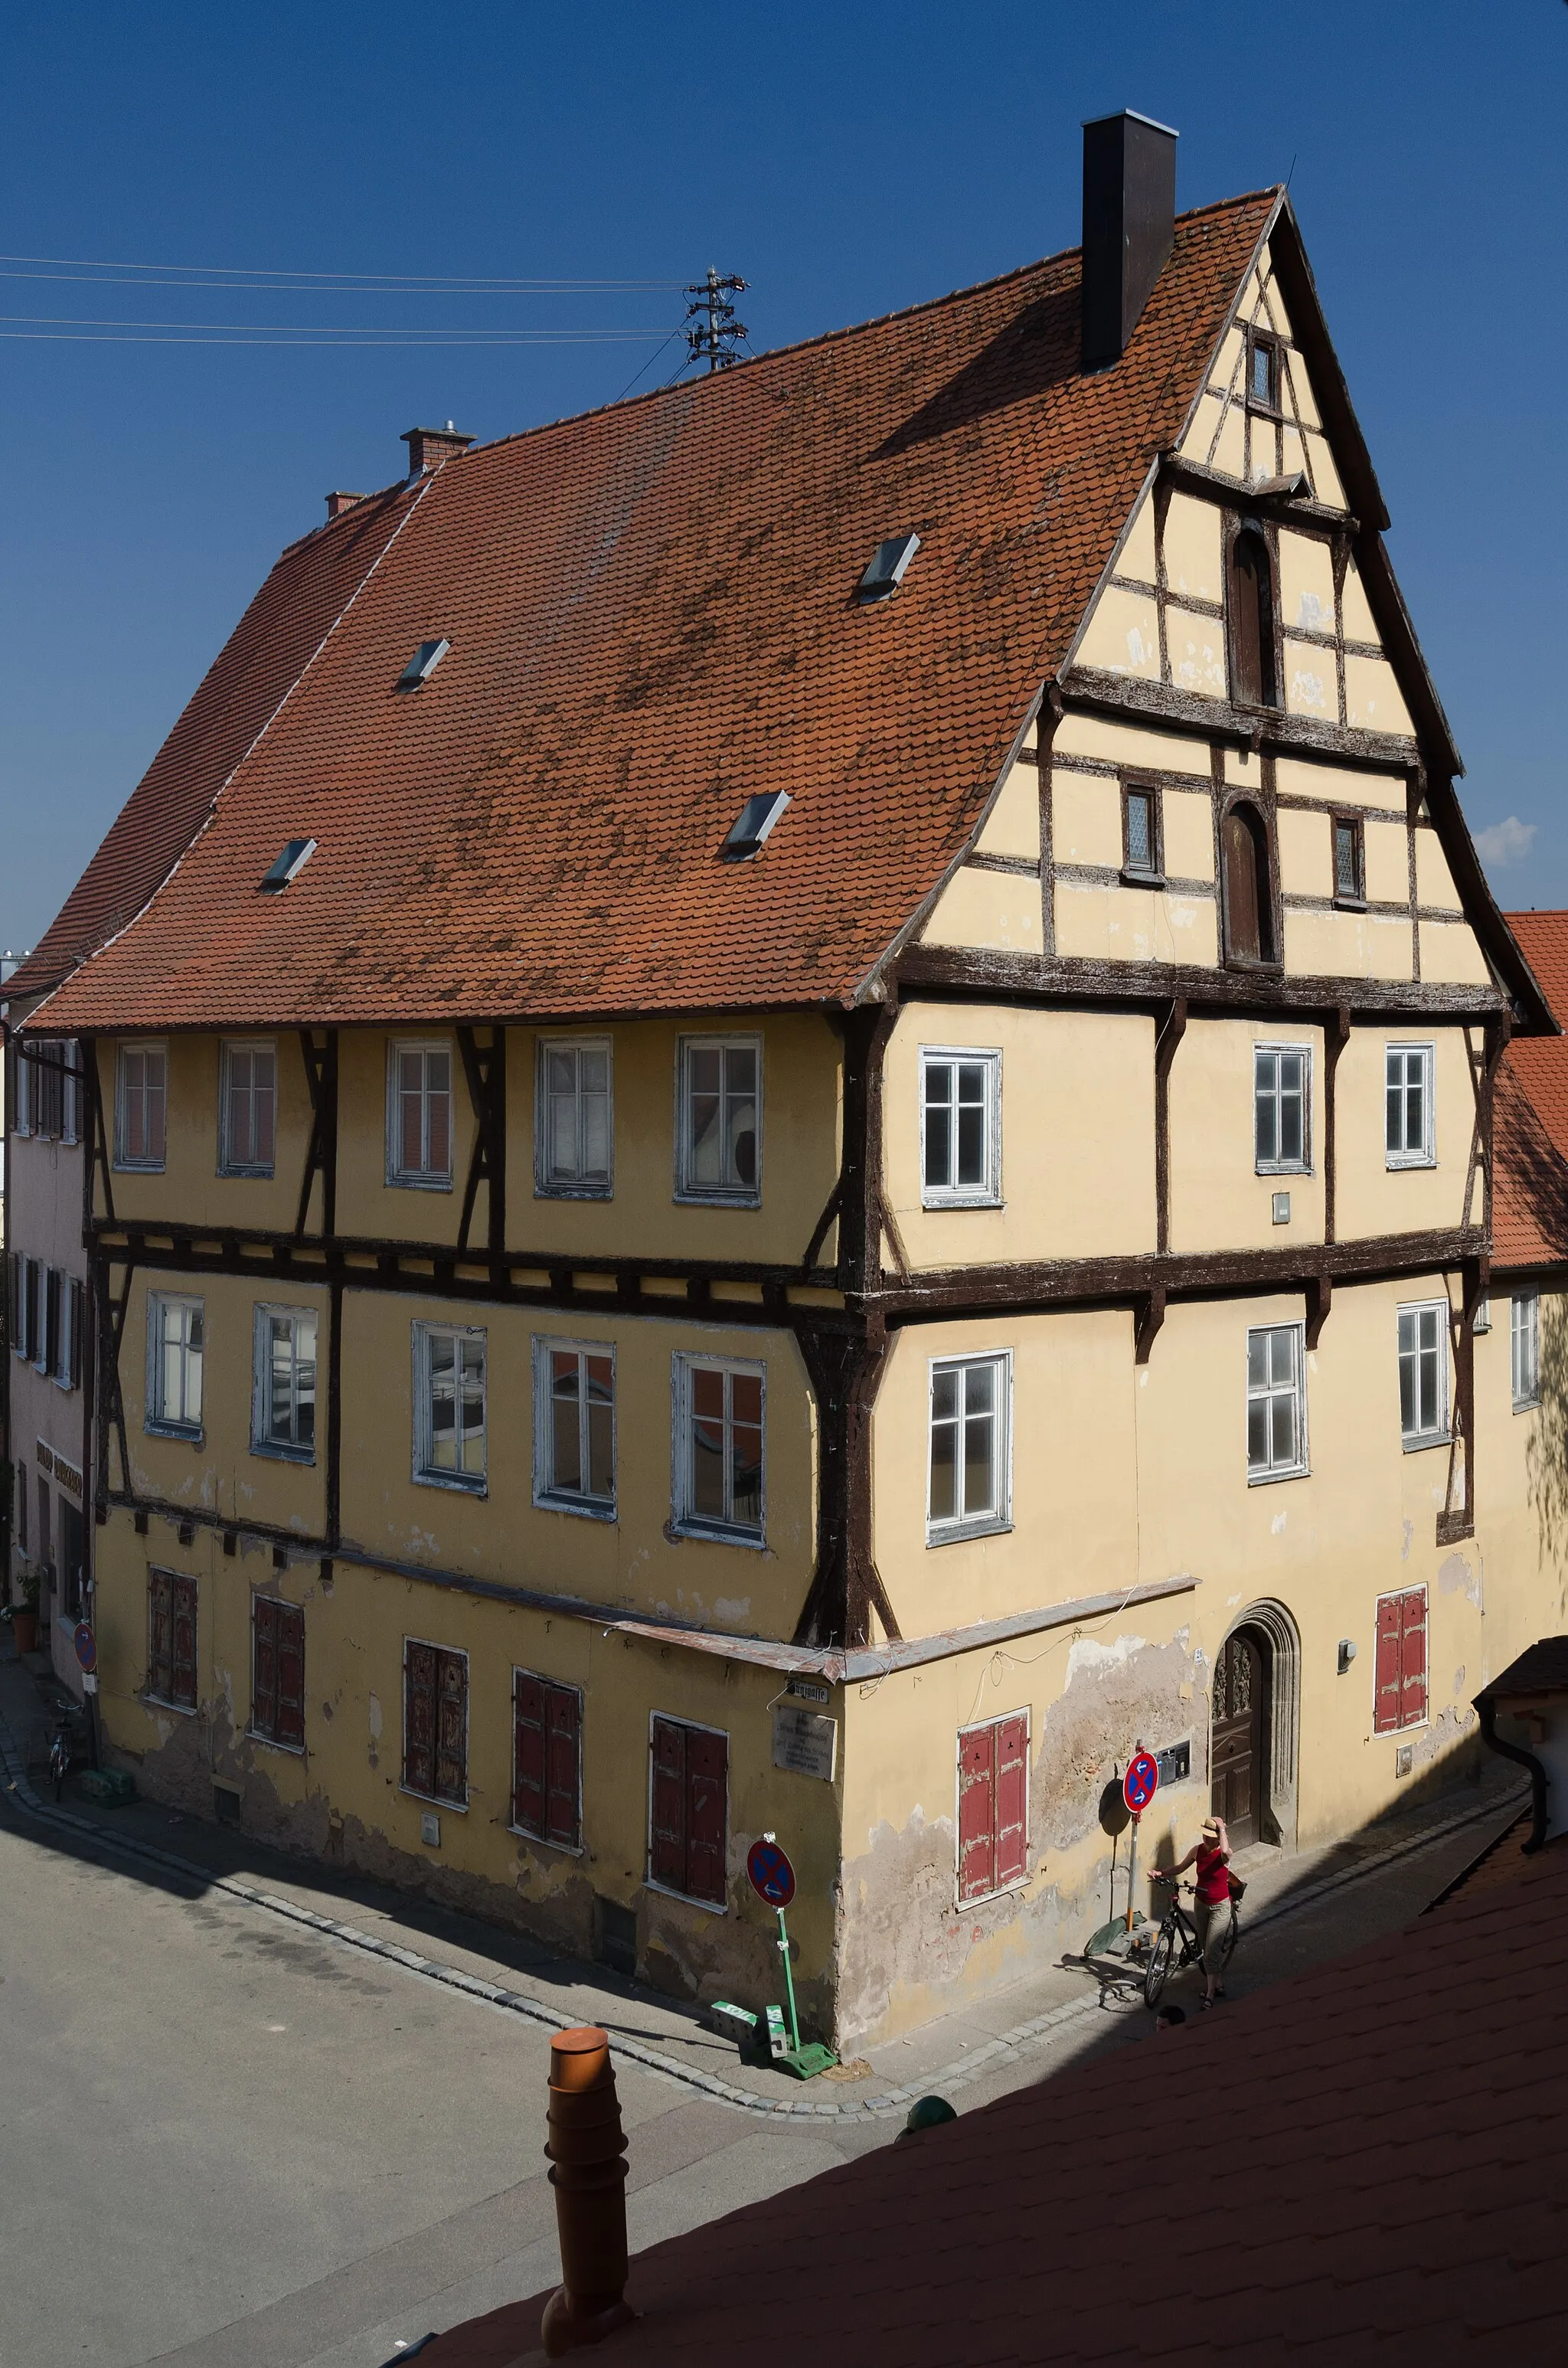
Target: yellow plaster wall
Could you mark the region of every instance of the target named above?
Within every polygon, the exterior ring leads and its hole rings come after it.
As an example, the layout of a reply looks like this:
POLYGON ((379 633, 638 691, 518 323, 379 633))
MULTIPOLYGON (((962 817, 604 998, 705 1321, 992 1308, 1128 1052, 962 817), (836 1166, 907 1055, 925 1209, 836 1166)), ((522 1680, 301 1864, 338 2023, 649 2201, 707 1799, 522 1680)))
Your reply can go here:
POLYGON ((1177 598, 1184 594, 1217 604, 1224 598, 1220 509, 1213 504, 1179 492, 1172 495, 1165 516, 1164 544, 1167 592, 1177 598))
POLYGON ((977 852, 1038 860, 1040 853, 1040 771, 1037 764, 1019 762, 1011 767, 999 789, 996 799, 975 841, 977 852))
POLYGON ((1287 633, 1284 642, 1282 668, 1287 712, 1312 717, 1336 724, 1338 721, 1338 679, 1335 652, 1318 643, 1298 640, 1287 633))
MULTIPOLYGON (((1335 603, 1332 549, 1326 539, 1282 529, 1278 535, 1281 615, 1288 634, 1292 629, 1333 634, 1335 627, 1335 603)), ((1332 653, 1323 653, 1332 664, 1332 653)))
POLYGON ((329 1311, 326 1289, 280 1281, 263 1270, 256 1276, 193 1276, 139 1267, 134 1277, 120 1353, 121 1387, 134 1489, 168 1502, 198 1508, 241 1524, 249 1520, 320 1538, 324 1519, 324 1472, 329 1311), (317 1450, 312 1463, 252 1452, 251 1432, 255 1310, 258 1305, 313 1308, 317 1317, 317 1450), (155 1292, 197 1299, 204 1305, 203 1437, 196 1442, 146 1431, 147 1325, 149 1296, 155 1292))
POLYGON ((1075 772, 1060 767, 1053 771, 1051 790, 1052 851, 1054 862, 1119 868, 1123 860, 1121 790, 1118 781, 1106 776, 1075 772))
POLYGON ((1207 742, 1190 735, 1162 732, 1137 722, 1073 712, 1062 716, 1052 740, 1052 757, 1077 757, 1145 769, 1188 774, 1207 785, 1210 780, 1210 753, 1207 742))
POLYGON ((1168 877, 1212 882, 1215 876, 1213 806, 1211 792, 1193 793, 1165 786, 1162 790, 1162 820, 1164 832, 1165 870, 1168 877))
POLYGON ((1397 814, 1403 823, 1406 808, 1407 796, 1404 776, 1349 767, 1337 767, 1317 759, 1279 757, 1276 759, 1276 786, 1278 793, 1324 800, 1350 810, 1385 810, 1397 814))
MULTIPOLYGON (((233 1042, 275 1044, 277 1086, 275 1174, 269 1178, 221 1176, 218 1171, 221 1038, 210 1034, 122 1040, 163 1043, 166 1049, 165 1164, 163 1171, 113 1169, 115 1213, 131 1220, 178 1216, 185 1224, 277 1232, 290 1231, 295 1223, 311 1121, 309 1093, 297 1037, 286 1030, 278 1036, 235 1036, 233 1042)), ((119 1040, 101 1039, 97 1046, 103 1109, 113 1139, 119 1040)))
POLYGON ((1392 666, 1386 660, 1348 653, 1346 661, 1346 722, 1349 727, 1411 737, 1415 730, 1392 666))
POLYGON ((1147 679, 1159 679, 1160 668, 1158 624, 1153 597, 1126 588, 1113 581, 1099 594, 1076 648, 1076 663, 1147 679))
POLYGON ((883 1099, 884 1183, 908 1258, 915 1269, 1149 1251, 1154 1246, 1153 1019, 1141 1014, 1055 1012, 998 1006, 906 1002, 901 1008, 885 1056, 883 1099), (920 1046, 996 1048, 1001 1053, 1001 1208, 924 1209, 920 1201, 920 1046), (1096 1157, 1081 1157, 1082 1113, 1092 1106, 1098 1114, 1096 1157))
POLYGON ((1167 605, 1166 624, 1171 678, 1176 687, 1198 695, 1221 699, 1227 697, 1227 666, 1223 627, 1217 619, 1189 611, 1174 600, 1167 605))
POLYGON ((1419 925, 1423 980, 1428 983, 1490 985, 1494 983, 1484 953, 1468 924, 1424 920, 1419 925))
MULTIPOLYGON (((1458 1226, 1463 1218, 1466 1174, 1474 1119, 1474 1099, 1467 1067, 1463 1029, 1436 1022, 1399 1028, 1355 1027, 1340 1057, 1336 1078, 1337 1171, 1336 1176, 1337 1230, 1341 1239, 1458 1226), (1385 1156, 1385 1052, 1390 1043, 1424 1043, 1434 1045, 1434 1140, 1437 1162, 1434 1167, 1388 1169, 1385 1156)), ((1478 1179, 1471 1222, 1480 1223, 1481 1196, 1478 1179)))
POLYGON ((1323 1030, 1282 1015, 1272 1023, 1192 1017, 1174 1059, 1169 1081, 1171 1247, 1177 1253, 1247 1247, 1274 1248, 1324 1238, 1322 1114, 1323 1030), (1312 1106, 1308 1142, 1312 1173, 1255 1173, 1254 1045, 1260 1043, 1305 1046, 1311 1051, 1312 1106), (1273 1224, 1272 1197, 1279 1190, 1290 1192, 1291 1214, 1288 1224, 1273 1224))
POLYGON ((1326 897, 1334 894, 1332 835, 1328 816, 1285 808, 1278 812, 1277 837, 1280 882, 1282 893, 1326 897))
POLYGON ((1368 821, 1363 828, 1366 893, 1370 902, 1405 903, 1409 894, 1409 834, 1405 825, 1368 821))
POLYGON ((1413 976, 1412 928, 1409 920, 1378 914, 1348 912, 1321 913, 1287 911, 1285 916, 1285 958, 1288 972, 1312 976, 1372 977, 1408 980, 1413 976))
POLYGON ((954 947, 975 946, 1037 955, 1043 950, 1043 927, 1040 882, 1036 876, 961 867, 943 891, 920 933, 921 943, 935 946, 954 947))
MULTIPOLYGON (((433 1027, 400 1030, 394 1037, 379 1031, 346 1030, 339 1037, 338 1129, 336 1221, 339 1233, 376 1239, 399 1239, 456 1245, 475 1124, 456 1037, 450 1030, 433 1027), (451 1062, 451 1181, 434 1188, 387 1183, 389 1046, 402 1042, 442 1044, 449 1048, 451 1062)), ((485 1225, 484 1193, 482 1190, 471 1236, 483 1244, 485 1225)))
POLYGON ((1138 887, 1105 886, 1060 877, 1055 882, 1054 911, 1057 951, 1062 954, 1120 961, 1211 965, 1218 961, 1218 928, 1214 900, 1138 887))
MULTIPOLYGON (((786 1263, 801 1259, 838 1172, 840 1042, 824 1019, 811 1014, 730 1015, 642 1020, 575 1030, 516 1028, 507 1030, 507 1205, 509 1245, 514 1254, 620 1255, 786 1263), (760 1207, 677 1203, 675 1195, 676 1055, 683 1035, 758 1036, 762 1043, 762 1189, 760 1207), (539 1043, 553 1038, 608 1040, 612 1050, 614 1193, 608 1199, 557 1197, 535 1191, 535 1094, 539 1043)), ((1038 883, 1017 882, 995 873, 974 873, 976 880, 1027 887, 1039 909, 1038 883)), ((481 1187, 473 1236, 483 1243, 484 1195, 481 1187)))
POLYGON ((1415 832, 1417 901, 1423 905, 1448 909, 1457 914, 1462 910, 1462 904, 1436 829, 1423 825, 1415 832))

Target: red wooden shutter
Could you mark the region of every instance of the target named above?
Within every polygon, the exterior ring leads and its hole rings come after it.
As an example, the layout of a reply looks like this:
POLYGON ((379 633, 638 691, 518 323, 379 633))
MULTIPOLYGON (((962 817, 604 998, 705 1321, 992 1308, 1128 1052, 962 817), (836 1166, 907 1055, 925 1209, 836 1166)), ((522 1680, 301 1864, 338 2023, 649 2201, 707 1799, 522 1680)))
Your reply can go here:
POLYGON ((437 1654, 437 1705, 436 1791, 439 1797, 460 1803, 466 1799, 467 1662, 460 1652, 442 1651, 437 1654))
POLYGON ((684 1887, 689 1896, 722 1904, 726 1895, 727 1737, 692 1727, 687 1731, 687 1878, 684 1887))
POLYGON ((253 1680, 252 1727, 257 1734, 276 1740, 278 1703, 278 1605, 274 1600, 258 1596, 253 1598, 253 1680))
POLYGON ((300 1748, 303 1746, 303 1687, 304 1626, 303 1611, 298 1607, 280 1603, 276 1606, 277 1621, 276 1738, 278 1743, 300 1748))
POLYGON ((1396 1731, 1400 1725, 1403 1668, 1401 1598, 1388 1597, 1378 1600, 1374 1695, 1374 1731, 1381 1734, 1396 1731))
POLYGON ((959 1895, 960 1902, 983 1896, 995 1888, 995 1728, 989 1725, 960 1732, 959 1770, 959 1895))
POLYGON ((1426 1600, 1425 1588, 1407 1591, 1399 1600, 1402 1612, 1400 1725, 1405 1726, 1423 1723, 1426 1715, 1426 1600))
POLYGON ((519 1671, 515 1675, 514 1823, 524 1831, 542 1837, 546 1827, 546 1759, 543 1687, 539 1679, 519 1671))
POLYGON ((546 1810, 545 1839, 559 1847, 576 1849, 580 1833, 579 1740, 580 1704, 575 1689, 553 1685, 546 1690, 545 1711, 546 1810))
POLYGON ((165 1700, 172 1699, 172 1583, 169 1574, 153 1570, 148 1575, 149 1635, 147 1691, 165 1700))
POLYGON ((995 1881, 997 1888, 1022 1879, 1027 1873, 1028 1758, 1027 1717, 1021 1714, 1002 1721, 996 1728, 995 1881))
POLYGON ((652 1880, 678 1892, 686 1889, 687 1834, 686 1729, 674 1722, 656 1717, 653 1721, 651 1847, 652 1880))
POLYGON ((436 1651, 432 1646, 409 1641, 405 1645, 404 1718, 404 1782, 410 1790, 428 1795, 434 1791, 436 1707, 436 1651))
POLYGON ((192 1577, 178 1575, 172 1578, 172 1681, 169 1699, 179 1705, 194 1708, 197 1702, 197 1581, 192 1577))

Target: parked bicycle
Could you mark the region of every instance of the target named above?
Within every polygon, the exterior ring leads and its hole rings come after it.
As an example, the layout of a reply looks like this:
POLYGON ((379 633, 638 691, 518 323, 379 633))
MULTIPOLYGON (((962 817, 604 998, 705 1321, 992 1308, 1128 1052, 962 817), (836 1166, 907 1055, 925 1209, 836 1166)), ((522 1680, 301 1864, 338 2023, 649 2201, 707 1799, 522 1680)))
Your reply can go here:
POLYGON ((55 1722, 50 1747, 48 1766, 56 1802, 61 1801, 64 1782, 76 1754, 79 1736, 80 1712, 74 1703, 60 1700, 55 1705, 55 1722))
MULTIPOLYGON (((1144 1977, 1144 2001, 1151 2009, 1156 2007, 1172 1973, 1194 1964, 1205 1968, 1205 1953, 1199 1945, 1193 1919, 1180 1903, 1179 1893, 1194 1886, 1181 1884, 1174 1875, 1156 1872, 1151 1880, 1169 1886, 1170 1897, 1153 1941, 1144 1977)), ((1221 1982, 1240 1939, 1240 1907, 1235 1889, 1231 1889, 1229 1920, 1211 1925, 1208 1969, 1221 1982)))

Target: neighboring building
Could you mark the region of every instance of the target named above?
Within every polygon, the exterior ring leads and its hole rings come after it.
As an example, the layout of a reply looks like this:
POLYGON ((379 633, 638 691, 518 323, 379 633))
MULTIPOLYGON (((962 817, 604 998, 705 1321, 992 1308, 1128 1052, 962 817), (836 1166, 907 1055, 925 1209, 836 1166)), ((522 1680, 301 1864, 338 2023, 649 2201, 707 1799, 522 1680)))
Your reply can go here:
POLYGON ((22 1042, 14 1031, 27 1009, 7 985, 6 1237, 11 1536, 8 1595, 28 1570, 40 1577, 40 1644, 47 1640, 56 1674, 81 1698, 81 1673, 72 1637, 76 1623, 88 1611, 87 1476, 92 1468, 90 1391, 85 1386, 91 1354, 79 1052, 74 1041, 43 1035, 22 1042))
POLYGON ((1492 1082, 1510 1033, 1555 1024, 1482 878, 1452 786, 1459 763, 1380 539, 1386 516, 1282 191, 1174 215, 1172 137, 1127 117, 1086 135, 1088 247, 904 313, 477 450, 454 432, 410 431, 412 473, 287 551, 33 962, 62 975, 27 1028, 83 1045, 93 1277, 106 1326, 95 1474, 103 1736, 148 1792, 515 1922, 688 1995, 772 1996, 777 1937, 743 1873, 749 1841, 775 1830, 796 1856, 798 1986, 813 2023, 848 2044, 1061 1952, 1122 1905, 1099 1804, 1139 1742, 1166 1755, 1145 1857, 1221 1805, 1239 1844, 1322 1843, 1474 1765, 1476 1686, 1555 1619, 1564 1555, 1531 1498, 1528 1456, 1562 1452, 1511 1398, 1504 1334, 1474 1335, 1490 1257, 1492 1082))

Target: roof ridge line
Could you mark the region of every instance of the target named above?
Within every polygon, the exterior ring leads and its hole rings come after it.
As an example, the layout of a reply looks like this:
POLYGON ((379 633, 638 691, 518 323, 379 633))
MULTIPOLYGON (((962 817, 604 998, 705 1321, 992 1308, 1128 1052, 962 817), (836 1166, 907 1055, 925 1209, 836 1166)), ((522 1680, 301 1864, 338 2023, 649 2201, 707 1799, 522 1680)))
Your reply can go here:
MULTIPOLYGON (((997 289, 1082 251, 1080 243, 1052 252, 976 282, 967 284, 858 322, 842 324, 735 361, 733 371, 750 371, 758 365, 792 357, 997 289)), ((678 391, 673 382, 510 432, 472 447, 460 458, 472 459, 551 430, 574 426, 623 410, 629 412, 678 391)), ((1238 210, 1266 198, 1277 199, 1284 185, 1275 184, 1187 210, 1175 217, 1176 228, 1210 216, 1238 210)))

